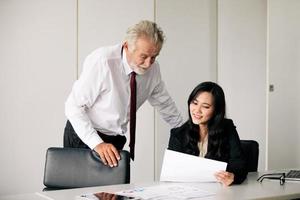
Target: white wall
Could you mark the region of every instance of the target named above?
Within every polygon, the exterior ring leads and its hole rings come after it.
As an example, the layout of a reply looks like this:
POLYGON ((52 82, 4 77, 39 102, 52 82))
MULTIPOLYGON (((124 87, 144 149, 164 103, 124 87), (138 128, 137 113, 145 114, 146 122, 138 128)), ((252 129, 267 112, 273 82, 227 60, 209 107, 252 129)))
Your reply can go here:
POLYGON ((269 110, 268 153, 268 168, 272 169, 289 168, 300 168, 300 163, 300 149, 299 145, 300 143, 300 92, 300 19, 300 1, 296 0, 289 0, 288 3, 283 0, 271 0, 269 4, 269 78, 270 84, 274 84, 274 92, 269 92, 269 110))
POLYGON ((227 106, 227 116, 233 119, 241 139, 254 139, 260 144, 259 159, 259 169, 265 169, 265 163, 266 123, 266 62, 267 10, 267 1, 263 0, 240 1, 234 0, 219 0, 218 7, 218 81, 223 88, 225 93, 227 106))
POLYGON ((31 0, 25 1, 12 0, 8 1, 0 1, 0 91, 1 95, 0 102, 0 132, 1 136, 0 145, 0 161, 1 165, 0 176, 0 195, 6 194, 32 192, 42 190, 43 172, 46 148, 50 146, 61 146, 63 129, 65 121, 64 113, 64 102, 72 83, 75 79, 76 51, 75 53, 76 37, 76 6, 75 1, 71 0, 62 1, 58 0, 46 1, 31 0))
MULTIPOLYGON (((177 0, 157 0, 156 22, 161 25, 166 33, 167 39, 166 43, 159 57, 162 76, 167 86, 168 90, 171 95, 186 119, 188 118, 187 107, 187 98, 194 87, 201 82, 208 80, 216 80, 216 0, 191 0, 187 1, 177 0)), ((156 180, 159 180, 160 172, 164 150, 167 148, 170 134, 170 127, 162 119, 156 111, 155 114, 155 150, 156 164, 155 174, 156 180)))

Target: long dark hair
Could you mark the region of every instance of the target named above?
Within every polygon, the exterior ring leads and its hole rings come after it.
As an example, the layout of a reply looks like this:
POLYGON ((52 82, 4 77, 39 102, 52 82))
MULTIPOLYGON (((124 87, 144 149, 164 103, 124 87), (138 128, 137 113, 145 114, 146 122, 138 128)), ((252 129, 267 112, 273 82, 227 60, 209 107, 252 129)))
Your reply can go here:
POLYGON ((208 146, 207 153, 205 157, 215 159, 221 160, 225 160, 228 155, 224 155, 224 148, 228 148, 224 144, 224 139, 223 135, 224 129, 224 121, 226 109, 225 96, 222 88, 217 84, 213 82, 202 82, 194 88, 190 95, 188 99, 188 110, 189 118, 187 122, 191 130, 187 136, 188 145, 191 150, 196 153, 194 154, 199 154, 198 143, 200 138, 199 133, 199 125, 193 124, 192 119, 190 113, 190 105, 192 101, 196 99, 199 94, 203 92, 208 92, 212 94, 213 98, 214 112, 212 118, 208 122, 208 146))

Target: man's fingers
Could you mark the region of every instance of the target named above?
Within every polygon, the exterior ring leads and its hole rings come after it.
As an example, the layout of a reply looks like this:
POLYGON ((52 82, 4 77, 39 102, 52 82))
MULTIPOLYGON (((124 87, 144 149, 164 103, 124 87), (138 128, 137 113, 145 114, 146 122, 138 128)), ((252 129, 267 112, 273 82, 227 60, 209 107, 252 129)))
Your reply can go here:
POLYGON ((111 144, 106 144, 105 147, 104 154, 107 161, 110 167, 112 167, 117 166, 118 162, 117 160, 119 160, 118 157, 120 157, 118 152, 116 148, 111 144))
POLYGON ((118 151, 113 145, 111 149, 114 155, 117 160, 120 160, 120 156, 118 151))
POLYGON ((104 164, 107 165, 107 164, 111 167, 117 166, 118 162, 118 161, 120 158, 120 156, 116 148, 112 144, 108 143, 101 143, 97 145, 95 149, 96 151, 99 155, 104 164))
POLYGON ((101 159, 105 166, 106 164, 107 166, 107 161, 106 160, 103 152, 101 151, 98 153, 101 159))
POLYGON ((117 166, 118 162, 118 161, 120 158, 120 156, 117 150, 112 144, 108 144, 106 149, 107 155, 108 156, 110 157, 106 159, 108 160, 110 166, 113 167, 113 166, 117 166))
POLYGON ((117 164, 118 162, 116 157, 114 153, 110 148, 108 151, 108 155, 109 155, 112 162, 113 166, 117 166, 117 164))
POLYGON ((107 161, 109 166, 112 167, 114 166, 113 163, 111 156, 110 158, 109 150, 107 150, 104 152, 105 158, 107 161))

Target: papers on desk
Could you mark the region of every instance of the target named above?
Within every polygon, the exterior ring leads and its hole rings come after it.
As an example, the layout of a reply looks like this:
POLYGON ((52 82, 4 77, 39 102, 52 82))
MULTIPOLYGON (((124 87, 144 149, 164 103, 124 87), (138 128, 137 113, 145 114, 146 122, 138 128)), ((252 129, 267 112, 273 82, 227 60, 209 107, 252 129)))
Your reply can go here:
POLYGON ((160 200, 178 200, 197 199, 202 198, 214 195, 216 194, 206 191, 200 189, 196 187, 183 185, 179 184, 164 184, 162 185, 157 185, 153 186, 136 188, 131 190, 126 190, 118 192, 115 194, 134 197, 137 199, 148 200, 155 200, 153 199, 160 200))
POLYGON ((196 187, 179 184, 174 184, 170 183, 168 184, 162 184, 145 187, 136 187, 132 189, 123 190, 118 192, 112 193, 101 192, 92 194, 84 194, 76 197, 76 200, 114 200, 112 199, 123 200, 131 199, 140 200, 179 200, 198 199, 203 198, 214 195, 216 194, 214 193, 202 190, 196 187))
MULTIPOLYGON (((169 150, 166 150, 165 152, 161 174, 160 181, 189 182, 216 182, 214 175, 214 173, 220 170, 226 170, 227 163, 217 161, 198 157, 169 150)), ((164 200, 175 200, 198 199, 208 197, 216 194, 209 191, 203 190, 195 186, 187 185, 183 183, 159 183, 161 184, 145 187, 136 187, 132 189, 120 191, 113 194, 109 193, 102 192, 91 194, 84 194, 77 197, 77 199, 83 200, 128 199, 136 199, 151 200, 155 199, 164 200)))
POLYGON ((226 170, 227 163, 213 160, 199 157, 195 156, 174 151, 168 150, 166 148, 165 152, 161 172, 160 181, 164 181, 187 182, 216 182, 216 178, 214 177, 214 173, 221 170, 226 170))

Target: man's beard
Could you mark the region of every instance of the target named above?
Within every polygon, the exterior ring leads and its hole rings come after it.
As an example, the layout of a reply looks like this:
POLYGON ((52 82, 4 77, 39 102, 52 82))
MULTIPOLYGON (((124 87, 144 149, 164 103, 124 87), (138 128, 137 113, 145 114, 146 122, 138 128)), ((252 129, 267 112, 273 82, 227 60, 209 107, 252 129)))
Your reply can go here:
POLYGON ((130 65, 132 69, 136 74, 141 75, 145 74, 149 68, 146 68, 148 69, 141 67, 143 66, 138 66, 132 63, 130 63, 130 65))

